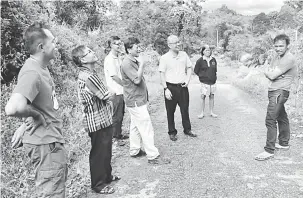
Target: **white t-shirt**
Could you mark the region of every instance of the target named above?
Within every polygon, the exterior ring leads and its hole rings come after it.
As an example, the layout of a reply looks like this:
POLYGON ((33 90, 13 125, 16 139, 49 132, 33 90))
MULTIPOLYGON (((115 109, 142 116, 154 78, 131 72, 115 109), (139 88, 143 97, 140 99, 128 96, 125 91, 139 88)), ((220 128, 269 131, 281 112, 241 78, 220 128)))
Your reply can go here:
POLYGON ((107 85, 109 89, 118 95, 124 94, 123 93, 123 87, 117 83, 117 82, 112 79, 112 76, 116 75, 117 76, 121 79, 122 79, 120 65, 121 67, 121 62, 119 58, 114 56, 111 52, 105 57, 104 62, 104 72, 107 85))
POLYGON ((192 64, 187 54, 183 51, 179 51, 178 55, 175 58, 172 53, 170 51, 165 54, 161 56, 159 66, 159 71, 164 73, 165 74, 166 82, 177 84, 185 82, 187 69, 192 67, 192 64))

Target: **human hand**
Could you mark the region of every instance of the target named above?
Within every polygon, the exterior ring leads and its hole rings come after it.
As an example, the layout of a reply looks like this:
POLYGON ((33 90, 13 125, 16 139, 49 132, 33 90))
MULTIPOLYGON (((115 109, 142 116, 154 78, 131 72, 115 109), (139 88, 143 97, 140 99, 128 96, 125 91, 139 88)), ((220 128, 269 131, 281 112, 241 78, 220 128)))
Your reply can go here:
POLYGON ((41 114, 39 114, 39 115, 33 118, 34 117, 29 117, 25 120, 26 130, 30 130, 29 133, 29 135, 32 135, 37 128, 41 125, 44 125, 42 126, 47 127, 47 124, 45 119, 43 115, 41 114))
POLYGON ((26 129, 27 128, 25 123, 23 123, 15 132, 13 136, 11 141, 12 143, 12 148, 16 149, 17 148, 21 147, 22 145, 22 138, 26 129))
POLYGON ((115 93, 110 91, 106 91, 108 92, 105 92, 105 94, 103 98, 101 99, 104 100, 109 100, 115 93))
POLYGON ((165 94, 165 98, 169 100, 172 100, 172 95, 169 89, 167 89, 169 88, 165 89, 164 94, 165 94))
POLYGON ((146 65, 146 61, 144 56, 142 55, 140 55, 137 59, 137 60, 139 63, 139 67, 144 67, 146 65))

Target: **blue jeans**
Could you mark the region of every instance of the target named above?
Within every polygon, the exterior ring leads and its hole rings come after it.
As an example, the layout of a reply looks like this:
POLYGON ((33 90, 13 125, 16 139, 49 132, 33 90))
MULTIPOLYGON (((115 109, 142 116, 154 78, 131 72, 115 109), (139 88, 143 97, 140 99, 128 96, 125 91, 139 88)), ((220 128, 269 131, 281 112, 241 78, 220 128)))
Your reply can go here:
POLYGON ((276 90, 272 91, 269 91, 268 94, 269 103, 267 108, 266 123, 267 131, 267 135, 266 146, 264 147, 265 151, 266 151, 273 154, 275 149, 275 145, 277 134, 277 125, 278 123, 279 134, 278 138, 279 140, 279 144, 282 146, 288 146, 289 141, 290 137, 290 130, 288 117, 284 106, 285 103, 288 99, 289 95, 289 91, 283 90, 276 90))

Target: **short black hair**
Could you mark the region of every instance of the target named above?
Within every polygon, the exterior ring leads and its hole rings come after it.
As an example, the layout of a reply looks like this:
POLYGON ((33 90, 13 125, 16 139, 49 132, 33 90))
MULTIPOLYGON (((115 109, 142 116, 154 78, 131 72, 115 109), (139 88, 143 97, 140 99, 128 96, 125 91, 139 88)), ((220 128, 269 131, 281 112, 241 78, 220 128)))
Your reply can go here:
POLYGON ((285 40, 287 46, 288 45, 290 44, 290 40, 289 36, 288 36, 285 34, 281 34, 277 35, 274 39, 274 43, 275 43, 280 40, 285 40))
MULTIPOLYGON (((203 46, 200 53, 201 53, 202 57, 204 54, 204 52, 206 48, 206 46, 203 46)), ((209 46, 209 48, 210 48, 210 47, 209 46)))
POLYGON ((83 57, 84 53, 84 51, 86 47, 85 45, 81 45, 77 47, 72 50, 72 59, 75 64, 79 67, 83 66, 82 65, 81 58, 83 57))
POLYGON ((105 46, 105 50, 104 50, 107 55, 111 49, 111 45, 113 42, 114 41, 120 40, 120 37, 116 36, 112 36, 106 41, 105 46))
POLYGON ((48 37, 47 36, 45 33, 44 29, 48 29, 48 26, 45 24, 41 22, 35 22, 35 23, 29 26, 25 31, 23 39, 24 39, 25 49, 31 54, 35 54, 36 52, 37 45, 41 43, 42 41, 44 44, 44 40, 48 37))
POLYGON ((140 43, 139 39, 134 37, 129 37, 124 43, 125 50, 128 55, 128 49, 130 49, 134 46, 132 45, 139 44, 140 43))

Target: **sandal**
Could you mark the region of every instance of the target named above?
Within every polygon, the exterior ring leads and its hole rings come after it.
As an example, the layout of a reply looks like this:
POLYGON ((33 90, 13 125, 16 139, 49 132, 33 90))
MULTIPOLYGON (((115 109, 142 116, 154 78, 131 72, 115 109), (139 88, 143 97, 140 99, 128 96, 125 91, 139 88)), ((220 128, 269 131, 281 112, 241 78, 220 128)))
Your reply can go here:
POLYGON ((122 178, 116 175, 112 175, 111 177, 111 181, 117 181, 121 179, 122 178))
POLYGON ((113 187, 109 186, 106 186, 98 193, 103 194, 111 194, 115 192, 115 189, 113 187))
POLYGON ((259 154, 255 157, 255 160, 260 161, 264 161, 270 159, 274 157, 274 154, 269 153, 265 151, 259 154))

